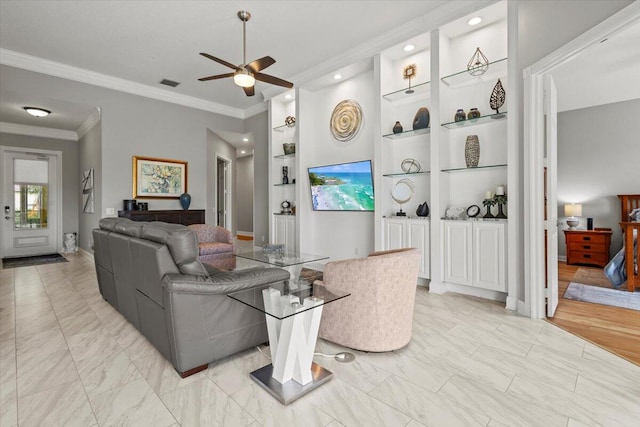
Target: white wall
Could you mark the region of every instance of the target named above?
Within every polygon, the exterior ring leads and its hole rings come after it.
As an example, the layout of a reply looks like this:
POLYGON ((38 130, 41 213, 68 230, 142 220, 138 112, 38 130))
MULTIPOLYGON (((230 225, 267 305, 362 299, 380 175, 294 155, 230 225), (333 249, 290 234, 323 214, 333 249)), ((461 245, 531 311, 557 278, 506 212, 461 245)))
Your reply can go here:
MULTIPOLYGON (((622 235, 619 225, 620 219, 620 204, 617 194, 640 194, 640 145, 637 140, 640 133, 640 121, 633 119, 635 112, 640 112, 640 99, 565 112, 558 114, 558 216, 563 221, 562 228, 567 229, 563 209, 564 203, 581 203, 583 207, 579 228, 586 229, 586 217, 594 217, 594 227, 611 227, 613 231, 611 250, 611 256, 622 247, 622 235)), ((564 233, 559 233, 559 255, 566 256, 564 233)))
POLYGON ((253 133, 254 142, 253 169, 254 178, 253 189, 253 226, 254 240, 255 244, 260 245, 264 242, 269 242, 269 222, 271 218, 271 213, 269 209, 269 193, 268 178, 269 170, 268 147, 268 137, 269 133, 268 116, 267 112, 262 113, 251 117, 245 120, 245 133, 249 132, 253 133))
MULTIPOLYGON (((299 143, 304 153, 300 158, 299 171, 306 171, 308 167, 363 160, 373 159, 373 143, 380 138, 373 135, 375 115, 374 96, 377 92, 373 85, 373 72, 369 71, 348 80, 311 94, 314 114, 309 124, 309 118, 305 117, 303 123, 301 116, 300 126, 310 126, 313 130, 314 139, 310 141, 304 140, 299 143), (358 134, 349 142, 341 142, 334 139, 330 132, 330 117, 336 105, 345 99, 353 99, 361 105, 363 116, 363 124, 358 134)), ((310 207, 311 201, 308 176, 301 176, 298 181, 302 185, 298 205, 305 204, 309 207, 302 212, 308 212, 301 220, 307 223, 304 229, 311 232, 301 236, 301 251, 306 252, 330 255, 332 260, 349 258, 366 255, 374 250, 374 212, 313 212, 310 207)), ((376 192, 374 197, 390 197, 389 195, 376 192)))

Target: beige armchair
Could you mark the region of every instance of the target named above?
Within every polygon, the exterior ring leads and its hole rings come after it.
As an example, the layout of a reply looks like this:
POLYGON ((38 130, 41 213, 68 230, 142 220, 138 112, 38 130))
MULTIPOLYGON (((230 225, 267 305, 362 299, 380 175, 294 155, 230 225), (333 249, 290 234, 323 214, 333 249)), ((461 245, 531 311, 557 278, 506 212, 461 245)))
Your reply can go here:
POLYGON ((199 260, 202 262, 223 270, 233 270, 236 266, 236 262, 234 254, 234 246, 231 232, 223 227, 204 224, 193 224, 188 226, 197 236, 199 252, 199 260))
POLYGON ((417 249, 408 248, 374 253, 365 258, 344 260, 326 263, 323 275, 323 281, 314 282, 328 288, 351 292, 350 296, 324 306, 319 333, 320 337, 340 345, 359 350, 373 352, 392 351, 408 344, 412 335, 412 323, 416 289, 421 254, 417 249))

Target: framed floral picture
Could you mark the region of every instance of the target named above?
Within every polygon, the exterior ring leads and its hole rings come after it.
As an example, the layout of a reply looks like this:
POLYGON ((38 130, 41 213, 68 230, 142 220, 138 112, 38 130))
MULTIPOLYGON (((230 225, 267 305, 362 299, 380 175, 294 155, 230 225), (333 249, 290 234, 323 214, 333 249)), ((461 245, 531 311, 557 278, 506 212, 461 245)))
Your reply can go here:
POLYGON ((183 161, 166 159, 133 156, 133 198, 140 199, 178 199, 180 195, 187 192, 187 162, 183 161))

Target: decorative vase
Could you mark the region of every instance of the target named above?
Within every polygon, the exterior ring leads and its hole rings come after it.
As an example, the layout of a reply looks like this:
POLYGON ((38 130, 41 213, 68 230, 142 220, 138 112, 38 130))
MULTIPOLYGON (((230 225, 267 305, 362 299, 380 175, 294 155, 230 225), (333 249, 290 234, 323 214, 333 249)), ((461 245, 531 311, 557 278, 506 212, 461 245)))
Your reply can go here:
POLYGON ((480 149, 479 140, 477 135, 468 135, 466 139, 465 148, 465 159, 467 168, 474 168, 478 166, 480 154, 480 149))
POLYGON ((191 198, 190 194, 186 193, 184 193, 179 196, 180 203, 183 209, 186 210, 189 208, 191 202, 191 198))
POLYGON ((430 115, 429 110, 425 107, 420 107, 416 113, 413 122, 413 130, 423 129, 428 128, 430 119, 430 115))
POLYGON ((426 201, 425 202, 419 205, 416 211, 416 215, 420 217, 425 217, 429 216, 429 207, 426 201))
POLYGON ((393 126, 392 130, 394 134, 398 134, 403 132, 403 128, 399 121, 396 121, 394 126, 393 126))
POLYGON ((288 173, 288 166, 283 166, 282 169, 282 184, 289 184, 288 173))
POLYGON ((460 122, 466 120, 466 115, 463 109, 458 109, 454 116, 454 121, 456 122, 460 122))
POLYGON ((477 108, 471 108, 471 109, 467 115, 468 120, 472 120, 477 119, 481 117, 481 114, 477 108))
POLYGON ((295 154, 295 143, 283 143, 283 148, 285 156, 286 155, 290 155, 295 154))

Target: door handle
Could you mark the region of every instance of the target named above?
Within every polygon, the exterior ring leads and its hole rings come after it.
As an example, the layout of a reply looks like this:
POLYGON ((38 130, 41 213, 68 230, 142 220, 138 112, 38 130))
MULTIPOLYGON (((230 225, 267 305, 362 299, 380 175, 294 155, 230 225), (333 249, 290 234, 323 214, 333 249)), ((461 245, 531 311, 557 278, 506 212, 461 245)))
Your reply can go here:
POLYGON ((5 219, 8 220, 10 219, 10 216, 5 216, 5 219))

